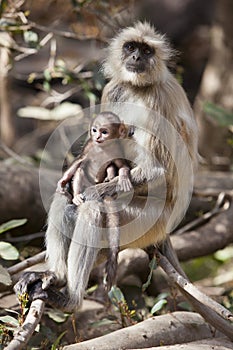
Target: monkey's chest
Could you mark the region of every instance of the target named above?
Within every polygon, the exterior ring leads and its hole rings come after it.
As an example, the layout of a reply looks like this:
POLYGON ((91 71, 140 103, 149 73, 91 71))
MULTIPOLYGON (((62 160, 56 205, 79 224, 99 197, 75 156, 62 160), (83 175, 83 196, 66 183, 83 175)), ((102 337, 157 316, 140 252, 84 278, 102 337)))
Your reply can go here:
MULTIPOLYGON (((110 167, 114 167, 116 168, 114 164, 113 165, 112 160, 106 160, 103 158, 101 159, 94 159, 86 161, 83 168, 86 176, 91 185, 95 185, 93 184, 104 182, 104 181, 107 176, 107 169, 110 167)), ((114 171, 117 172, 117 169, 114 171)))

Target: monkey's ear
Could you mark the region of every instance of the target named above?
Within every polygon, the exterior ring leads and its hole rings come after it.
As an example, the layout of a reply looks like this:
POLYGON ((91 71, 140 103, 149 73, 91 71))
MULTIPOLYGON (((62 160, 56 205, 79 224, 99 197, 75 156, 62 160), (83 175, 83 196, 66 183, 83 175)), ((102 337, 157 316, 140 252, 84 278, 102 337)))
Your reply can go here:
POLYGON ((127 130, 125 125, 122 121, 121 124, 119 126, 119 137, 121 138, 125 138, 127 135, 127 130))

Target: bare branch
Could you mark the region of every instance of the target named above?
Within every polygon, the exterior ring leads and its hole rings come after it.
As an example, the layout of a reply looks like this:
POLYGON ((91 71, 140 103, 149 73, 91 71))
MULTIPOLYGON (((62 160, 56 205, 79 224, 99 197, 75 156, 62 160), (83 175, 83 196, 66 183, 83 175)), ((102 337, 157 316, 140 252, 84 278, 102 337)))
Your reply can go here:
POLYGON ((205 223, 214 216, 219 214, 224 211, 229 209, 231 201, 229 195, 224 192, 220 192, 217 199, 216 203, 213 209, 204 214, 200 217, 185 225, 180 229, 177 230, 173 233, 176 235, 180 235, 200 225, 205 223))
POLYGON ((157 253, 157 259, 159 264, 162 268, 168 275, 172 282, 175 283, 181 288, 201 302, 205 305, 209 307, 221 316, 227 320, 233 320, 233 315, 231 312, 221 305, 213 300, 209 297, 200 291, 190 282, 184 277, 179 274, 170 263, 165 256, 164 256, 157 250, 156 255, 157 253))
POLYGON ((229 320, 229 319, 233 319, 233 315, 226 309, 219 305, 214 301, 209 298, 199 291, 198 292, 194 286, 190 286, 191 284, 186 278, 185 274, 182 269, 176 257, 173 249, 168 238, 165 243, 167 243, 165 252, 166 256, 162 255, 156 247, 155 249, 157 260, 157 262, 167 274, 171 281, 176 284, 179 288, 181 292, 188 300, 198 313, 204 317, 206 321, 212 325, 217 329, 227 336, 233 341, 233 328, 232 324, 228 321, 225 320, 221 317, 224 317, 229 320))
POLYGON ((31 167, 33 167, 33 164, 23 158, 15 152, 4 143, 5 142, 0 141, 0 149, 2 149, 6 154, 14 159, 21 164, 31 167))
POLYGON ((173 235, 171 238, 172 244, 177 254, 180 261, 186 261, 198 257, 213 253, 218 250, 222 249, 228 245, 228 244, 233 243, 232 225, 233 211, 233 205, 231 204, 228 210, 223 211, 218 215, 211 218, 211 220, 197 229, 189 232, 184 233, 181 235, 173 235))
POLYGON ((20 272, 25 269, 36 264, 40 263, 44 261, 46 252, 44 251, 39 253, 34 256, 24 260, 25 261, 23 261, 12 266, 7 269, 10 275, 13 275, 20 272))
POLYGON ((25 350, 25 346, 29 340, 35 330, 37 326, 40 321, 43 314, 45 304, 43 300, 38 299, 32 302, 27 316, 22 326, 17 329, 14 335, 13 339, 10 343, 5 349, 6 350, 19 350, 24 348, 25 350))

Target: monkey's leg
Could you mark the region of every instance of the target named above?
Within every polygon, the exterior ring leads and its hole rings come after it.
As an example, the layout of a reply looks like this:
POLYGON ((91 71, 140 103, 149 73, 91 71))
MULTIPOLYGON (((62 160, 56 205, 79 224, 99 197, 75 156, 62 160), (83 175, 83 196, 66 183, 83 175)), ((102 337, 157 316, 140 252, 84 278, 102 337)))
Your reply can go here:
POLYGON ((70 204, 67 205, 68 202, 66 197, 60 194, 56 193, 50 208, 48 216, 48 227, 46 233, 46 257, 49 269, 54 272, 59 282, 60 281, 65 281, 67 273, 67 259, 70 242, 72 236, 75 223, 76 214, 76 208, 74 205, 70 204))
POLYGON ((104 200, 106 211, 107 209, 106 218, 106 223, 108 243, 109 246, 108 253, 109 251, 107 261, 105 266, 106 274, 107 290, 109 291, 112 286, 116 284, 117 266, 117 260, 119 251, 120 239, 119 217, 119 213, 116 211, 116 207, 114 204, 114 199, 111 197, 106 197, 104 200))
POLYGON ((56 280, 56 277, 54 273, 50 271, 45 271, 41 272, 37 271, 27 271, 29 272, 24 272, 17 283, 15 284, 14 289, 15 293, 19 296, 25 293, 29 293, 29 299, 30 301, 35 299, 35 298, 39 298, 43 300, 47 300, 47 294, 45 290, 47 288, 52 284, 54 284, 56 280), (34 299, 33 295, 35 290, 36 290, 36 294, 34 299), (38 283, 38 287, 35 288, 35 287, 38 283), (40 289, 39 287, 40 284, 40 289))
MULTIPOLYGON (((46 244, 47 248, 46 252, 46 256, 48 263, 49 271, 40 272, 36 271, 35 272, 31 271, 23 274, 14 288, 16 293, 20 295, 27 292, 31 300, 38 298, 46 300, 48 295, 47 292, 48 288, 52 285, 60 286, 65 284, 67 271, 67 258, 70 241, 74 225, 77 210, 74 205, 67 205, 67 198, 63 195, 59 194, 55 194, 48 216, 48 227, 46 233, 46 244)), ((59 301, 57 306, 60 306, 59 301)))
POLYGON ((70 303, 70 308, 80 305, 83 299, 84 293, 88 282, 89 276, 97 257, 97 255, 101 247, 101 243, 102 235, 104 231, 103 226, 102 214, 100 208, 101 206, 99 201, 89 201, 80 205, 75 227, 68 255, 68 273, 67 278, 70 303))

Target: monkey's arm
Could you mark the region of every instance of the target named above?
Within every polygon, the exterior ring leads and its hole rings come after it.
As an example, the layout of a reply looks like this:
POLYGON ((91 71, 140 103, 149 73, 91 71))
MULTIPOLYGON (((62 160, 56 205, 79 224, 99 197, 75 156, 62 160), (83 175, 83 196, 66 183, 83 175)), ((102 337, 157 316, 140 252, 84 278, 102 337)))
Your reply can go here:
POLYGON ((73 164, 66 170, 62 177, 58 182, 57 185, 56 192, 60 192, 63 193, 65 185, 69 182, 74 175, 77 170, 80 166, 83 159, 77 159, 79 160, 75 160, 73 164))
POLYGON ((84 147, 83 151, 82 152, 74 161, 71 165, 65 172, 60 180, 58 181, 57 186, 56 192, 63 193, 64 193, 64 188, 67 183, 71 180, 77 170, 80 166, 83 160, 85 160, 89 151, 92 146, 92 144, 91 140, 88 140, 84 147))
MULTIPOLYGON (((162 167, 155 167, 149 170, 151 171, 147 173, 140 166, 136 166, 135 168, 131 169, 130 174, 131 179, 131 183, 134 189, 135 190, 145 184, 149 182, 155 181, 159 183, 159 180, 164 180, 166 170, 162 167)), ((84 198, 87 200, 100 199, 107 195, 112 196, 117 192, 117 187, 119 180, 119 175, 109 182, 103 183, 88 187, 83 193, 84 198)))
POLYGON ((83 186, 85 178, 85 174, 83 169, 81 168, 79 168, 76 172, 73 179, 73 203, 78 206, 79 205, 84 201, 82 194, 81 194, 83 190, 83 186))

